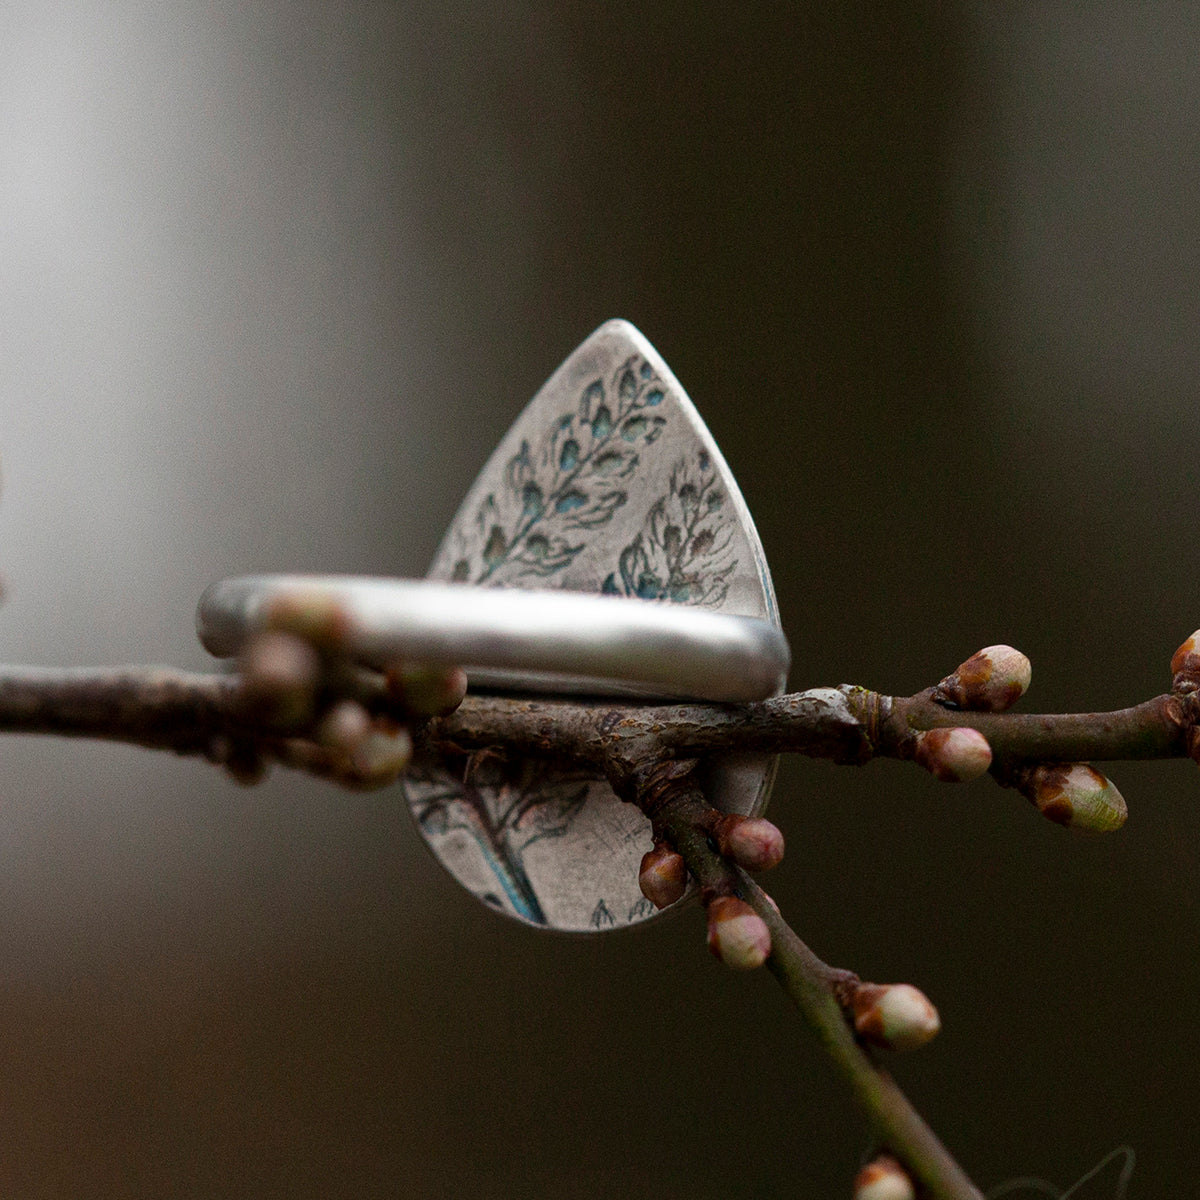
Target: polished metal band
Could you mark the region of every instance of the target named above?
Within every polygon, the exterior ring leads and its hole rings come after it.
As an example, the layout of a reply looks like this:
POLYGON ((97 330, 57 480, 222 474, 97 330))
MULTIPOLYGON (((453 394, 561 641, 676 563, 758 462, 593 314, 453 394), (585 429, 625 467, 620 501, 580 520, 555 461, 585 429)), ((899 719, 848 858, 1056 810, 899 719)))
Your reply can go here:
POLYGON ((526 691, 746 702, 766 698, 780 691, 790 658, 786 640, 779 628, 764 620, 681 605, 559 591, 512 590, 420 581, 334 576, 262 575, 225 580, 210 587, 200 601, 196 624, 203 644, 216 656, 234 655, 248 636, 271 625, 273 608, 282 603, 313 599, 338 606, 345 625, 344 644, 349 655, 378 668, 400 661, 465 667, 472 685, 526 691))

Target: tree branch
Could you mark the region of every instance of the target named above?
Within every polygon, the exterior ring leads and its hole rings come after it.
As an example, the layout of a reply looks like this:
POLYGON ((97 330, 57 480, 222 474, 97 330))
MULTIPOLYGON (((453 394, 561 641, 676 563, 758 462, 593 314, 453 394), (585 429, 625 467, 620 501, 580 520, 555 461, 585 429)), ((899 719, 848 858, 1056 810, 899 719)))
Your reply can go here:
MULTIPOLYGON (((1054 714, 954 711, 935 701, 933 688, 903 699, 844 684, 836 688, 817 688, 747 705, 661 704, 470 695, 454 713, 416 725, 415 739, 418 753, 468 752, 502 746, 519 753, 566 760, 606 773, 614 762, 633 768, 651 752, 685 759, 729 752, 797 753, 858 765, 877 757, 912 759, 920 732, 942 728, 973 728, 991 745, 995 773, 1002 778, 1015 764, 1185 757, 1191 753, 1198 708, 1196 694, 1170 693, 1115 712, 1054 714)), ((238 674, 191 673, 163 667, 57 669, 0 665, 0 731, 94 738, 213 758, 215 744, 227 738, 254 743, 269 757, 306 768, 288 745, 312 730, 302 722, 290 728, 248 706, 238 674)), ((400 722, 411 719, 403 701, 374 672, 346 671, 327 690, 359 701, 373 713, 400 722)))

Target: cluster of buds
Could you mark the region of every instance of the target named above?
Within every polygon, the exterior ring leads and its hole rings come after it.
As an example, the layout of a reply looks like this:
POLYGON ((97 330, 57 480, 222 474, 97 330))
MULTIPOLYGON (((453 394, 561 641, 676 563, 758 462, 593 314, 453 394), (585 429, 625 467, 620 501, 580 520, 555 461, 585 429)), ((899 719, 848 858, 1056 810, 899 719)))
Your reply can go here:
MULTIPOLYGON (((378 676, 353 665, 345 653, 351 623, 343 607, 327 596, 299 594, 276 600, 268 614, 265 629, 248 639, 239 655, 240 711, 258 727, 270 730, 276 744, 268 749, 275 755, 355 788, 372 789, 392 784, 411 762, 413 740, 397 716, 421 718, 442 715, 453 710, 465 696, 466 676, 459 668, 424 668, 398 664, 378 676)), ((226 739, 230 744, 214 747, 213 754, 239 782, 254 783, 265 773, 264 746, 244 739, 226 739)))
MULTIPOLYGON (((1028 688, 1031 678, 1030 661, 1024 654, 1007 645, 994 645, 982 649, 962 663, 932 689, 931 698, 947 709, 969 712, 1003 712, 1013 705, 1028 688)), ((979 731, 966 727, 945 727, 924 731, 913 737, 912 759, 943 782, 965 782, 986 774, 992 763, 992 751, 985 737, 979 731)))
MULTIPOLYGON (((1061 763, 1019 768, 1008 773, 1006 780, 1019 789, 1048 819, 1077 830, 1105 833, 1119 828, 1127 818, 1127 806, 1117 787, 1104 775, 1085 763, 1061 763)), ((964 662, 932 690, 932 700, 952 710, 996 713, 1006 711, 1027 690, 1032 676, 1028 657, 1008 645, 986 646, 964 662)), ((913 758, 940 779, 957 782, 981 774, 991 766, 991 751, 983 737, 975 731, 962 728, 928 730, 915 736, 913 758)), ((1171 663, 1177 691, 1200 687, 1200 653, 1196 648, 1199 631, 1180 647, 1171 663)))
MULTIPOLYGON (((763 965, 771 953, 771 936, 766 923, 747 902, 733 895, 723 894, 707 899, 708 945, 712 953, 732 969, 745 970, 763 965)), ((784 855, 784 839, 777 826, 763 818, 718 813, 713 809, 700 826, 719 852, 746 871, 760 872, 778 865, 784 855)), ((682 856, 661 837, 642 860, 638 884, 644 896, 660 910, 682 899, 687 887, 687 870, 682 856)))
POLYGON ((357 700, 339 700, 325 713, 316 729, 316 743, 330 755, 329 765, 333 774, 345 784, 362 789, 374 789, 392 784, 407 768, 412 758, 412 741, 407 729, 386 717, 373 716, 357 700))

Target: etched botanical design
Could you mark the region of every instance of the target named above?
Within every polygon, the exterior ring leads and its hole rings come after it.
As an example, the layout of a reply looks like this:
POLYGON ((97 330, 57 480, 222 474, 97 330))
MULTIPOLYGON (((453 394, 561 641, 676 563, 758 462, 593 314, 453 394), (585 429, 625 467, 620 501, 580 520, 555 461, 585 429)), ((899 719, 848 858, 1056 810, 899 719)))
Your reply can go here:
POLYGON ((731 547, 735 531, 722 512, 726 497, 708 453, 700 451, 694 471, 687 462, 680 462, 671 473, 668 492, 651 506, 641 530, 621 552, 617 570, 606 577, 602 589, 604 593, 704 606, 719 606, 727 596, 729 579, 738 563, 731 547))
POLYGON ((516 763, 485 755, 476 755, 460 779, 437 770, 414 774, 405 786, 412 811, 424 833, 434 836, 461 830, 474 840, 500 891, 482 894, 481 898, 499 908, 509 907, 518 915, 534 923, 546 924, 546 916, 524 865, 524 853, 534 842, 563 835, 584 803, 592 780, 582 774, 557 772, 548 776, 541 764, 528 760, 516 763))
POLYGON ((654 411, 664 400, 664 390, 648 361, 637 355, 627 358, 608 379, 598 378, 583 387, 574 410, 560 414, 535 446, 526 439, 504 467, 501 486, 487 494, 471 518, 470 527, 460 530, 460 551, 452 571, 452 580, 494 585, 514 582, 522 578, 550 576, 568 566, 586 545, 586 532, 606 524, 629 497, 624 483, 638 469, 640 450, 657 440, 667 420, 654 411))

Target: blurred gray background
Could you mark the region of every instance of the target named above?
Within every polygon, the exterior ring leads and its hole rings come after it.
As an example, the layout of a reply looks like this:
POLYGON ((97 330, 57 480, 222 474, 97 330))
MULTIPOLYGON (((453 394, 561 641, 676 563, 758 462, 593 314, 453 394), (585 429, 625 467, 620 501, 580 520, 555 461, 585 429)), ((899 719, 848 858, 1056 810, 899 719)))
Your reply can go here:
MULTIPOLYGON (((1200 11, 1102 2, 835 5, 292 3, 13 0, 0 9, 0 567, 7 583, 0 651, 10 662, 205 664, 191 618, 203 586, 228 573, 280 569, 421 575, 465 488, 502 432, 556 364, 604 318, 629 317, 655 342, 707 419, 755 512, 794 649, 793 687, 850 681, 904 693, 931 684, 982 644, 1007 640, 1033 657, 1032 709, 1118 707, 1164 690, 1172 651, 1200 622, 1196 481, 1200 201, 1200 11)), ((563 941, 510 926, 462 895, 428 858, 392 790, 366 799, 282 774, 247 792, 204 765, 122 748, 6 737, 0 768, 0 1191, 9 1197, 780 1197, 845 1195, 866 1140, 861 1120, 769 977, 732 977, 706 955, 697 912, 626 937, 563 941)), ((981 1185, 1036 1173, 1064 1187, 1120 1142, 1139 1152, 1133 1196, 1173 1195, 1195 1171, 1191 1131, 1200 1084, 1199 777, 1186 762, 1117 767, 1132 817, 1108 840, 1073 838, 988 781, 953 790, 896 763, 855 770, 787 762, 771 810, 790 842, 772 891, 817 952, 872 979, 915 981, 941 1007, 943 1036, 896 1073, 981 1185)))

